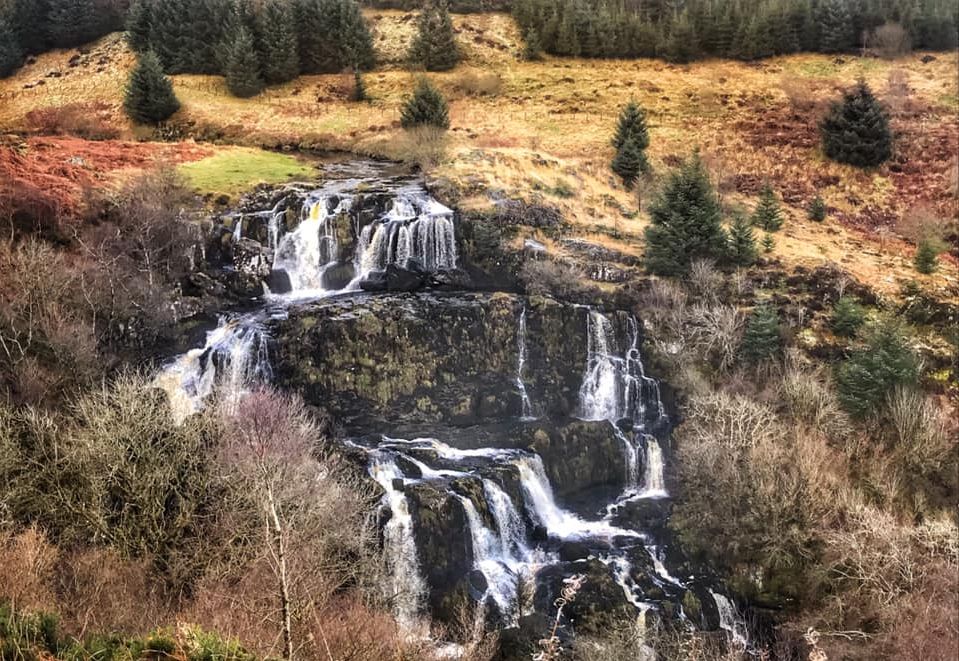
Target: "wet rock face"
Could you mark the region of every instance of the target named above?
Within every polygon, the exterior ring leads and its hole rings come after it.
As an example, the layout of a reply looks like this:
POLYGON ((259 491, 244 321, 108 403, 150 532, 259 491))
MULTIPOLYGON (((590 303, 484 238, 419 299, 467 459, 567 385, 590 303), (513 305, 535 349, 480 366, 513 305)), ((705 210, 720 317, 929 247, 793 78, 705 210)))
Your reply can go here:
MULTIPOLYGON (((439 294, 414 296, 380 295, 365 298, 345 297, 290 311, 289 318, 275 322, 274 368, 278 387, 299 390, 310 403, 324 407, 353 433, 381 430, 395 425, 442 424, 465 426, 520 416, 521 399, 516 382, 518 355, 518 321, 525 299, 505 294, 439 294)), ((531 299, 527 305, 527 373, 524 379, 529 396, 543 417, 575 415, 587 344, 586 310, 546 299, 531 299)))

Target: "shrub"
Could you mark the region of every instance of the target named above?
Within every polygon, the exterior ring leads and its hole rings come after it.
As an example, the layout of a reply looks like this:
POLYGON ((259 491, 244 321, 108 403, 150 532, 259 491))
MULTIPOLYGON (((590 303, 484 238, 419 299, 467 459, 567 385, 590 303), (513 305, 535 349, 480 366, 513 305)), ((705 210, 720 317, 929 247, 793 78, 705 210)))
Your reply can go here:
POLYGON ((132 71, 126 89, 124 107, 128 116, 137 123, 158 123, 167 119, 181 107, 173 91, 172 84, 165 75, 158 58, 151 50, 141 55, 132 71))
POLYGON ((453 82, 454 87, 462 93, 472 96, 496 96, 502 91, 503 83, 502 77, 495 72, 487 73, 480 72, 473 69, 468 69, 457 75, 453 82))
POLYGON ((911 41, 908 33, 899 23, 887 22, 870 32, 867 38, 867 45, 881 57, 885 59, 893 59, 911 52, 911 41))
POLYGON ((923 274, 932 274, 937 269, 938 256, 943 248, 942 244, 937 240, 929 238, 923 238, 919 243, 915 254, 914 265, 917 271, 923 274))
POLYGON ((353 79, 349 97, 352 102, 365 102, 370 100, 361 72, 359 70, 355 70, 353 74, 353 79))
POLYGON ((621 109, 615 133, 612 142, 614 148, 619 151, 627 141, 632 139, 637 149, 644 151, 649 145, 649 137, 644 110, 636 102, 632 100, 621 109))
POLYGON ((865 322, 866 316, 866 310, 852 297, 844 296, 837 301, 832 314, 830 322, 830 327, 835 334, 844 337, 854 337, 865 322))
POLYGON ((523 59, 527 61, 537 61, 542 59, 542 46, 538 31, 531 26, 526 32, 524 40, 523 59))
POLYGON ((825 203, 821 196, 817 194, 815 198, 810 203, 808 209, 808 218, 816 222, 823 222, 826 216, 826 208, 825 203))
POLYGON ((913 385, 917 382, 919 374, 918 359, 906 341, 902 328, 891 321, 884 321, 871 330, 865 347, 855 352, 839 366, 836 375, 837 387, 841 403, 848 413, 856 418, 864 418, 876 412, 884 403, 887 397, 896 387, 913 385))
POLYGON ((596 288, 586 283, 586 277, 584 272, 576 266, 567 263, 543 259, 545 260, 528 260, 523 264, 520 277, 526 292, 531 295, 551 296, 561 300, 576 302, 582 302, 597 294, 596 288))
POLYGON ((892 153, 892 137, 886 112, 864 81, 860 81, 857 85, 845 92, 841 103, 834 103, 820 125, 824 151, 828 157, 839 162, 859 167, 868 167, 877 166, 889 159, 892 153))
POLYGON ((425 125, 447 130, 450 124, 447 102, 437 88, 433 86, 427 78, 421 77, 418 81, 413 93, 404 104, 401 114, 401 126, 407 129, 425 125))
POLYGON ((781 345, 779 321, 777 311, 766 305, 760 305, 755 308, 748 319, 739 352, 741 359, 750 364, 756 364, 773 359, 778 355, 781 345))
POLYGON ((25 117, 27 124, 34 130, 42 134, 73 135, 91 140, 107 140, 119 137, 119 129, 109 122, 110 105, 99 102, 92 104, 70 103, 61 106, 39 109, 28 112, 25 117))
POLYGON ((443 163, 446 159, 449 142, 449 138, 446 130, 430 125, 421 125, 404 131, 381 146, 377 152, 393 160, 397 160, 417 167, 422 171, 428 171, 443 163))

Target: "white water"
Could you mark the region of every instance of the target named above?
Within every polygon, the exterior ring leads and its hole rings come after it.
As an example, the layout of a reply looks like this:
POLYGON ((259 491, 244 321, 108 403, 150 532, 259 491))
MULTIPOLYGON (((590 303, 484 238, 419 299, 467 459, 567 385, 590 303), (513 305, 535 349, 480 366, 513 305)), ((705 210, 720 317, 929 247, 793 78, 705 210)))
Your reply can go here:
POLYGON ((643 490, 640 495, 647 498, 660 498, 667 497, 668 493, 665 487, 663 452, 658 440, 653 435, 645 435, 646 453, 645 470, 643 490))
POLYGON ((747 649, 749 644, 746 625, 740 616, 734 604, 725 596, 710 590, 709 591, 715 603, 720 617, 720 626, 729 636, 733 643, 743 650, 747 649))
POLYGON ((588 336, 587 361, 580 393, 580 416, 587 420, 609 420, 614 422, 625 416, 621 391, 623 382, 620 360, 611 353, 610 340, 615 341, 615 336, 609 319, 597 311, 591 309, 588 313, 587 332, 588 336))
POLYGON ((215 329, 207 333, 204 346, 185 353, 161 370, 154 379, 154 384, 167 392, 175 420, 180 423, 190 415, 202 409, 205 401, 215 390, 219 391, 224 402, 229 406, 236 402, 255 385, 268 383, 272 377, 269 355, 267 334, 255 317, 248 316, 232 319, 222 318, 215 329))
POLYGON ((527 361, 527 350, 526 341, 527 337, 526 318, 527 311, 525 305, 522 309, 519 320, 517 334, 517 352, 518 356, 517 363, 516 383, 521 399, 521 419, 529 421, 535 419, 532 406, 524 381, 525 366, 527 361))
POLYGON ((338 204, 332 211, 328 210, 330 199, 328 195, 322 195, 317 199, 303 206, 305 215, 295 230, 282 236, 278 241, 273 264, 273 269, 285 271, 290 279, 292 289, 291 294, 299 297, 315 295, 320 297, 328 292, 323 285, 323 276, 326 270, 337 261, 339 247, 333 222, 337 216, 350 210, 353 198, 341 196, 338 204))
POLYGON ((410 259, 416 260, 423 269, 431 272, 454 269, 457 261, 453 212, 424 193, 408 193, 397 195, 389 212, 379 221, 364 227, 360 234, 354 261, 356 271, 355 284, 375 271, 383 271, 390 263, 404 268, 410 259))
POLYGON ((421 615, 427 593, 427 585, 420 572, 413 531, 413 523, 406 495, 395 487, 394 480, 403 479, 403 475, 393 460, 378 452, 370 462, 369 471, 372 478, 383 487, 385 492, 382 499, 382 505, 390 510, 391 516, 384 528, 384 543, 389 583, 386 596, 392 601, 395 614, 401 627, 410 632, 419 631, 423 626, 421 615))

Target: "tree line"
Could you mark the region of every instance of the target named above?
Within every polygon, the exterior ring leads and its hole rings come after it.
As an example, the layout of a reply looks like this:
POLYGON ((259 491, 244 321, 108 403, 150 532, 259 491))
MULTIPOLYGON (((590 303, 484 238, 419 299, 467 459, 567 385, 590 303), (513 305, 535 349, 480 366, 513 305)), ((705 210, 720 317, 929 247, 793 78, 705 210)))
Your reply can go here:
POLYGON ((67 48, 79 45, 121 28, 126 7, 126 0, 0 0, 0 77, 8 75, 21 65, 25 57, 38 54, 52 48, 67 48))
POLYGON ((896 22, 904 27, 916 48, 938 50, 955 49, 957 42, 957 10, 955 4, 941 0, 741 0, 734 2, 723 0, 634 0, 620 4, 594 0, 515 0, 513 14, 527 38, 547 53, 565 56, 621 58, 660 57, 679 63, 707 57, 723 57, 749 60, 796 52, 840 53, 853 50, 862 45, 864 37, 886 22, 896 22))

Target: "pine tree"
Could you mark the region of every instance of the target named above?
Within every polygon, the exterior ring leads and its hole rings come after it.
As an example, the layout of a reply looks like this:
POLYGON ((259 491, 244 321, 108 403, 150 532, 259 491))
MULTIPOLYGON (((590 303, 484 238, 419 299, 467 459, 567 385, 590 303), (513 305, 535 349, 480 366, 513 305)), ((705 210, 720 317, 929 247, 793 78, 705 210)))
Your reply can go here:
POLYGON ((758 254, 754 233, 750 224, 741 214, 737 214, 729 231, 729 260, 737 266, 750 266, 756 262, 758 254))
POLYGON ((864 309, 857 302, 854 298, 847 296, 843 296, 837 301, 832 314, 830 322, 830 327, 836 335, 844 337, 854 337, 865 322, 866 314, 864 309))
POLYGON ((695 59, 699 54, 698 41, 694 26, 685 12, 675 18, 672 23, 663 50, 663 55, 667 61, 677 63, 687 63, 695 59))
POLYGON ((931 274, 936 271, 940 247, 939 242, 933 239, 924 238, 919 241, 914 260, 914 266, 919 273, 926 274, 931 274))
POLYGON ((783 223, 783 215, 778 200, 771 186, 767 181, 762 190, 760 196, 760 200, 752 216, 751 221, 754 225, 761 228, 767 232, 774 232, 779 230, 783 223))
POLYGON ((429 71, 445 71, 453 68, 459 60, 459 52, 455 39, 452 23, 445 0, 432 0, 423 8, 418 19, 418 30, 409 54, 410 61, 419 65, 429 71))
POLYGON ((126 29, 126 41, 135 52, 140 53, 150 50, 151 42, 151 31, 152 13, 151 0, 134 0, 127 14, 126 29))
POLYGON ((581 47, 576 29, 574 24, 571 10, 567 8, 564 12, 558 27, 555 46, 555 50, 557 54, 566 56, 577 57, 581 54, 581 47))
POLYGON ((449 128, 449 119, 447 102, 437 88, 432 85, 427 78, 421 76, 413 93, 407 100, 401 112, 401 124, 403 128, 411 128, 423 125, 429 125, 445 129, 449 128))
POLYGON ((371 69, 375 63, 372 36, 357 2, 353 0, 335 0, 336 8, 334 30, 337 40, 336 62, 339 69, 349 68, 363 70, 371 69))
POLYGON ((527 30, 524 42, 523 59, 527 61, 537 61, 542 59, 542 45, 537 30, 531 27, 527 30))
POLYGON ((919 375, 919 362, 907 343, 901 327, 895 322, 888 321, 880 324, 870 332, 866 347, 855 352, 839 367, 836 374, 837 388, 840 404, 854 417, 862 419, 876 412, 895 387, 916 385, 919 375))
POLYGON ((92 40, 98 36, 100 28, 100 24, 94 0, 49 0, 49 10, 47 15, 48 25, 48 33, 54 46, 64 48, 77 46, 92 40))
POLYGON ((611 165, 612 170, 620 177, 627 190, 631 190, 641 174, 649 169, 643 150, 639 148, 634 137, 630 134, 617 150, 611 165))
POLYGON ((842 103, 834 103, 820 125, 824 151, 830 159, 860 167, 870 167, 879 165, 890 158, 892 151, 892 137, 886 112, 864 81, 860 81, 856 86, 845 92, 842 103))
POLYGON ((749 318, 739 351, 740 358, 750 364, 757 364, 775 358, 779 351, 781 343, 779 323, 777 312, 773 309, 766 305, 759 305, 754 309, 749 318))
POLYGON ((662 191, 650 208, 651 224, 646 230, 646 266, 650 272, 662 275, 681 275, 688 272, 692 260, 699 258, 721 259, 725 252, 726 238, 721 225, 721 209, 707 173, 697 152, 676 172, 672 173, 662 191))
POLYGON ((823 0, 819 7, 818 20, 819 46, 821 52, 830 53, 845 52, 852 47, 855 36, 853 29, 852 19, 848 7, 848 0, 823 0))
POLYGON ((0 78, 3 78, 13 73, 22 63, 22 52, 12 28, 4 18, 0 15, 0 78))
POLYGON ((821 196, 818 193, 815 198, 810 203, 808 210, 808 215, 810 219, 817 222, 821 222, 825 219, 826 213, 826 208, 825 203, 821 196))
POLYGON ((28 55, 43 53, 49 46, 48 22, 49 4, 48 0, 7 0, 12 2, 12 12, 8 22, 14 33, 16 41, 23 53, 28 55))
POLYGON ((164 74, 158 58, 151 50, 140 55, 137 64, 131 73, 126 90, 124 105, 125 111, 130 118, 139 123, 156 123, 166 120, 181 107, 174 93, 171 82, 164 74))
POLYGON ((766 253, 771 253, 775 246, 775 242, 773 236, 769 233, 765 233, 762 243, 763 251, 766 253))
POLYGON ((612 144, 615 149, 619 150, 630 137, 641 152, 649 147, 649 138, 644 111, 635 101, 631 100, 621 110, 612 144))
POLYGON ((254 46, 254 41, 252 36, 245 26, 241 25, 237 30, 228 53, 224 71, 227 87, 233 95, 242 98, 246 98, 254 96, 263 90, 264 84, 260 71, 258 58, 254 46))
POLYGON ((268 84, 276 84, 293 80, 299 73, 299 59, 293 13, 288 3, 277 0, 271 0, 262 7, 257 17, 260 40, 264 80, 268 84))

